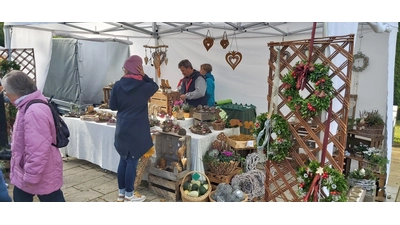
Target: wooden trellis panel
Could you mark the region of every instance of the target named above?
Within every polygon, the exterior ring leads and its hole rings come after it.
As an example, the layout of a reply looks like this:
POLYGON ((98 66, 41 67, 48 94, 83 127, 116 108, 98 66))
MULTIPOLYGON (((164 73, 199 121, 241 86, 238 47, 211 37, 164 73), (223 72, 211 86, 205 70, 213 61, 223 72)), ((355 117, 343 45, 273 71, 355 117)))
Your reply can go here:
MULTIPOLYGON (((331 120, 327 121, 324 113, 320 116, 315 116, 306 121, 301 117, 299 112, 290 110, 288 106, 286 105, 287 101, 283 93, 284 89, 281 80, 287 72, 292 70, 297 61, 308 60, 308 51, 311 39, 293 41, 279 42, 272 42, 268 44, 270 51, 268 82, 269 86, 267 99, 269 106, 274 103, 276 111, 289 121, 289 126, 292 136, 292 144, 289 157, 282 162, 278 163, 267 161, 266 164, 265 201, 299 201, 303 200, 296 194, 298 184, 296 174, 298 168, 305 165, 310 160, 316 160, 320 161, 320 156, 322 151, 324 131, 328 123, 332 124, 337 123, 337 132, 329 132, 328 140, 328 144, 332 144, 336 150, 334 156, 327 151, 325 165, 330 165, 339 171, 343 172, 344 156, 346 144, 346 137, 348 114, 350 103, 350 93, 353 59, 354 35, 339 36, 320 38, 315 38, 312 53, 311 61, 315 63, 322 63, 330 68, 329 77, 334 80, 334 98, 332 101, 342 105, 339 110, 332 110, 331 120), (279 72, 279 78, 275 77, 276 64, 279 48, 281 52, 279 72), (277 96, 273 96, 272 90, 274 79, 280 79, 277 94, 277 96)), ((300 93, 304 97, 310 96, 314 91, 313 85, 310 81, 300 93)))
POLYGON ((34 49, 30 48, 24 49, 20 49, 16 48, 18 49, 4 49, 0 50, 0 58, 4 59, 9 60, 9 56, 11 56, 11 61, 15 61, 21 67, 20 70, 27 74, 30 77, 36 82, 36 69, 35 64, 34 49))

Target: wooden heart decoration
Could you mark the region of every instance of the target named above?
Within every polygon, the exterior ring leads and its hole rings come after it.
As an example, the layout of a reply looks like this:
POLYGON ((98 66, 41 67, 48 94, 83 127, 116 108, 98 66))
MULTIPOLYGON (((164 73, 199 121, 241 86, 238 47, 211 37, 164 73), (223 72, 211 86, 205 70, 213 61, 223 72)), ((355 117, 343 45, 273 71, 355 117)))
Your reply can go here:
POLYGON ((229 41, 227 40, 222 39, 220 42, 220 43, 224 50, 225 49, 227 49, 225 48, 229 45, 229 41))
POLYGON ((213 46, 214 40, 213 38, 207 37, 203 40, 203 45, 204 45, 207 51, 213 46))
POLYGON ((223 37, 221 41, 220 42, 220 43, 223 48, 223 49, 227 49, 225 48, 229 45, 229 41, 228 40, 226 31, 224 31, 223 37))
POLYGON ((232 68, 234 70, 241 61, 242 59, 242 54, 239 52, 235 51, 231 51, 226 54, 225 58, 227 62, 232 68))

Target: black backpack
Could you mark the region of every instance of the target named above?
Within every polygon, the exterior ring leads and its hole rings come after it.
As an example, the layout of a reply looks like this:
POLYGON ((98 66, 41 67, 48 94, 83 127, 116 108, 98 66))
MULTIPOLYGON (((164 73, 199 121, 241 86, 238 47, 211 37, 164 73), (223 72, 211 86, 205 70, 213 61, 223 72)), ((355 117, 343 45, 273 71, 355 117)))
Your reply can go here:
POLYGON ((36 103, 42 103, 47 105, 50 107, 53 117, 56 128, 56 136, 57 142, 56 144, 52 143, 52 145, 58 148, 61 148, 67 146, 69 142, 70 133, 68 127, 58 112, 58 111, 57 107, 54 102, 51 101, 52 97, 47 102, 42 100, 36 99, 33 100, 29 102, 25 108, 25 113, 31 104, 36 103))

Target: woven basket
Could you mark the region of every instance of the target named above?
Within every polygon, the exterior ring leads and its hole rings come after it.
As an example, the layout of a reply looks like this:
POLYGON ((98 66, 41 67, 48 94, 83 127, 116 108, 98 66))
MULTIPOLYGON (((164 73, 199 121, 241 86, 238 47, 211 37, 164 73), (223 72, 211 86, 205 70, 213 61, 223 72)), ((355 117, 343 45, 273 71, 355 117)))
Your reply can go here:
POLYGON ((383 134, 383 130, 385 126, 386 125, 382 125, 364 126, 360 125, 362 124, 357 123, 357 130, 358 134, 367 137, 374 137, 379 136, 383 134))
POLYGON ((181 197, 183 202, 207 202, 209 201, 209 197, 208 197, 212 189, 212 187, 209 178, 204 174, 200 172, 196 171, 192 171, 188 173, 183 178, 181 183, 180 188, 181 197), (183 188, 183 184, 191 179, 192 174, 195 174, 193 173, 197 173, 206 178, 206 179, 208 183, 208 187, 209 187, 206 193, 201 196, 197 197, 192 197, 185 194, 183 188))
POLYGON ((217 175, 228 175, 232 173, 238 166, 240 162, 237 162, 237 161, 233 163, 224 162, 216 163, 210 163, 206 164, 212 173, 216 174, 217 175))
POLYGON ((146 168, 148 163, 149 157, 146 157, 142 156, 139 160, 136 171, 136 176, 134 184, 134 190, 138 190, 136 189, 140 186, 145 169, 146 168))
POLYGON ((225 128, 225 123, 224 122, 220 123, 218 123, 212 122, 212 126, 214 130, 224 130, 225 128))
MULTIPOLYGON (((216 201, 213 199, 212 199, 211 195, 217 191, 212 191, 211 193, 210 191, 209 198, 210 202, 218 202, 216 201)), ((245 197, 245 199, 240 202, 247 202, 248 200, 248 195, 244 193, 245 197)))

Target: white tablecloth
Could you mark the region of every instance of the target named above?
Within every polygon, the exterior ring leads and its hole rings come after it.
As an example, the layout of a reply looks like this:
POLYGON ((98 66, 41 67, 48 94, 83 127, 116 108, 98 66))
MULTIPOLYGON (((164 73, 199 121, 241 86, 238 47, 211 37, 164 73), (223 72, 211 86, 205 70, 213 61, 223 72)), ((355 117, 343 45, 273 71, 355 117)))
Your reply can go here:
MULTIPOLYGON (((69 145, 60 149, 61 153, 65 156, 66 155, 89 161, 90 162, 95 164, 106 170, 116 172, 119 161, 119 156, 114 147, 114 140, 115 126, 111 126, 104 123, 99 123, 88 121, 83 121, 77 118, 64 117, 64 119, 69 128, 70 132, 69 145)), ((187 135, 191 135, 191 170, 204 173, 204 167, 201 159, 204 154, 209 148, 213 142, 221 132, 224 132, 226 136, 237 134, 239 134, 240 130, 236 128, 223 129, 223 131, 216 131, 212 129, 212 133, 205 135, 200 135, 192 133, 187 127, 183 127, 187 130, 187 135)))

